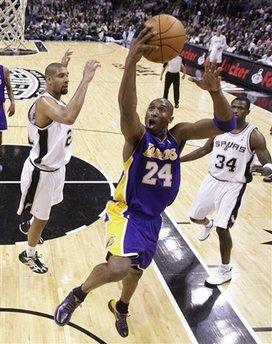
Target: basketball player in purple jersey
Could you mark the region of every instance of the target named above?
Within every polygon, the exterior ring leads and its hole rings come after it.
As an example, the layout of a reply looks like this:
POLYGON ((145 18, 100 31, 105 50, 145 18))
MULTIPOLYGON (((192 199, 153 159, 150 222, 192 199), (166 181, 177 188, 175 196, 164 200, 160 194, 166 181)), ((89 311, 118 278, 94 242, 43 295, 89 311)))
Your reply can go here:
POLYGON ((82 303, 89 292, 105 284, 122 280, 123 287, 121 296, 118 302, 111 300, 108 305, 115 318, 115 325, 118 332, 122 337, 127 337, 129 332, 127 322, 129 302, 145 269, 149 266, 155 254, 162 219, 160 214, 175 200, 180 184, 180 176, 179 155, 187 139, 200 139, 212 136, 235 128, 236 122, 232 114, 230 106, 220 89, 220 82, 217 72, 206 71, 202 80, 193 80, 201 88, 210 92, 213 102, 215 115, 214 119, 203 119, 195 123, 179 123, 168 131, 168 125, 173 121, 173 105, 167 100, 162 98, 153 100, 148 107, 145 118, 145 125, 142 124, 136 111, 137 100, 136 91, 136 64, 141 58, 144 51, 150 51, 156 47, 145 44, 155 33, 150 32, 150 28, 144 28, 132 43, 126 60, 124 72, 119 92, 119 101, 121 128, 125 141, 123 152, 124 170, 112 201, 108 202, 106 209, 107 249, 107 255, 106 262, 95 266, 88 278, 82 285, 73 289, 55 311, 55 321, 58 325, 62 326, 68 323, 75 309, 82 303))
MULTIPOLYGON (((13 116, 15 112, 15 105, 14 98, 11 86, 10 78, 10 74, 9 70, 5 67, 1 65, 0 66, 0 148, 2 144, 2 131, 7 130, 7 124, 4 106, 5 98, 5 88, 6 88, 9 100, 10 100, 10 105, 7 111, 9 117, 13 116)), ((0 159, 1 157, 1 150, 0 152, 0 159)))

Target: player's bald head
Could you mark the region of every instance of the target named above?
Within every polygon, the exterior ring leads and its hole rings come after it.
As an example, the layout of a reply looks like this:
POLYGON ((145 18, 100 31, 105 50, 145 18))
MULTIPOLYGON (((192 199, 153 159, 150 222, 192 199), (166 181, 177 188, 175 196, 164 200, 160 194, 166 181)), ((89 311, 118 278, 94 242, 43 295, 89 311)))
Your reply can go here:
POLYGON ((66 69, 67 68, 60 63, 52 63, 48 65, 45 70, 45 77, 52 76, 56 74, 62 69, 66 69))
POLYGON ((154 99, 151 103, 155 102, 156 103, 158 102, 165 106, 167 109, 167 111, 170 117, 171 116, 173 115, 174 108, 172 104, 168 99, 164 98, 156 98, 158 99, 154 99))

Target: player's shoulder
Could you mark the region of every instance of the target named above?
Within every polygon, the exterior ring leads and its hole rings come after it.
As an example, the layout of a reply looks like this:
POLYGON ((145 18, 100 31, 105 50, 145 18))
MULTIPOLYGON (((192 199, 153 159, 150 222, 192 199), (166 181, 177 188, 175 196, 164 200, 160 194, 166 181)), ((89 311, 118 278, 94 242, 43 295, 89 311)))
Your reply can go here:
POLYGON ((36 100, 36 109, 45 109, 49 108, 53 106, 56 106, 58 103, 56 99, 45 93, 46 94, 41 94, 36 100))
POLYGON ((265 138, 263 134, 261 133, 257 127, 254 127, 250 135, 250 145, 252 149, 253 149, 261 145, 265 144, 265 138))
POLYGON ((180 142, 183 135, 186 130, 187 132, 188 126, 191 123, 183 122, 179 122, 170 129, 169 128, 169 133, 173 136, 178 143, 180 142))

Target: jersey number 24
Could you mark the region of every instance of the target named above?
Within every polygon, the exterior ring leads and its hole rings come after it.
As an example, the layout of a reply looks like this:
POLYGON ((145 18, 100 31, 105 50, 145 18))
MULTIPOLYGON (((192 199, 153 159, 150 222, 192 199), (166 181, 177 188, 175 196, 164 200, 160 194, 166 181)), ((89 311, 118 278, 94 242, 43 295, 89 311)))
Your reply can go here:
POLYGON ((152 161, 148 161, 145 168, 149 171, 144 175, 144 176, 142 180, 143 183, 150 185, 156 185, 157 181, 157 179, 161 179, 165 181, 163 181, 163 186, 166 187, 171 187, 172 185, 172 181, 171 164, 164 164, 159 170, 159 167, 157 163, 152 161))

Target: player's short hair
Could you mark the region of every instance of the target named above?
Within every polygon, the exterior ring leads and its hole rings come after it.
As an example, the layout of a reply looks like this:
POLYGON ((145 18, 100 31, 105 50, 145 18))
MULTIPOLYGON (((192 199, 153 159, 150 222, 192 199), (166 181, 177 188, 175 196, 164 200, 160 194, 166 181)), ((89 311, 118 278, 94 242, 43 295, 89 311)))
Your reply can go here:
POLYGON ((250 108, 250 104, 251 104, 248 98, 246 97, 241 96, 239 97, 235 97, 237 98, 233 99, 231 103, 236 100, 240 101, 244 101, 246 103, 246 107, 248 111, 250 108))
POLYGON ((48 76, 50 76, 56 73, 59 69, 65 67, 60 63, 52 63, 48 65, 45 70, 45 77, 48 76))

